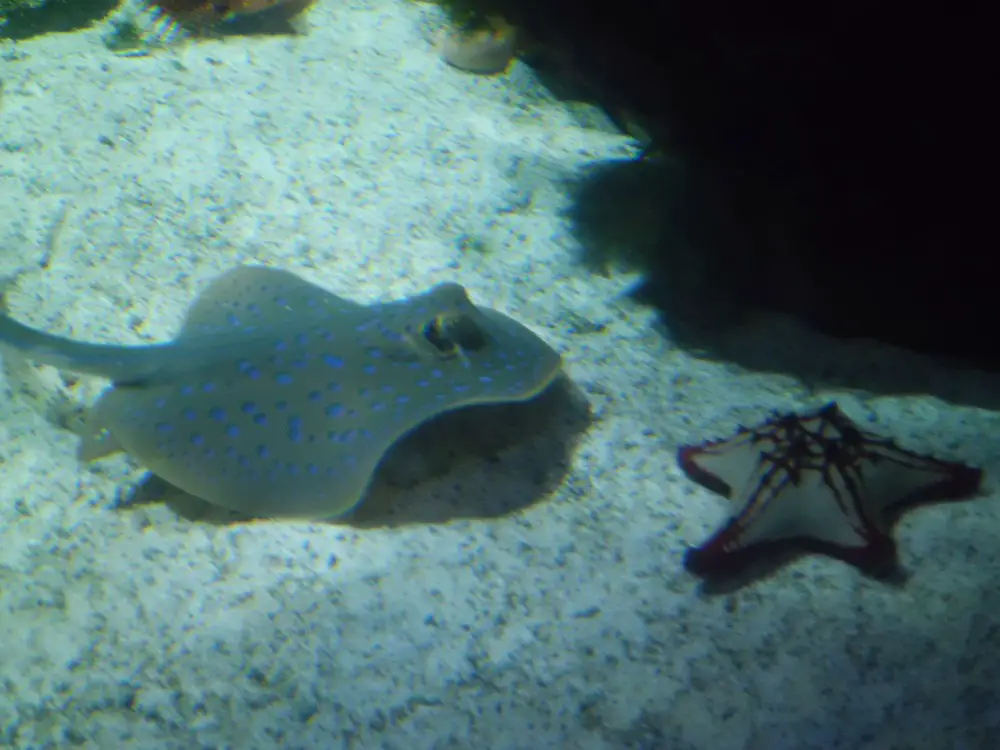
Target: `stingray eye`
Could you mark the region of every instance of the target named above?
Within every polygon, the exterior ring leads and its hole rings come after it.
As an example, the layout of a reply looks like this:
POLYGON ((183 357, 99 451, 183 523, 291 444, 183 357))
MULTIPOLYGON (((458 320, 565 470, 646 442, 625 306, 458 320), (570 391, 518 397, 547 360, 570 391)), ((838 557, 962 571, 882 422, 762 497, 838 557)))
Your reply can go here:
POLYGON ((470 317, 463 315, 438 315, 423 328, 423 334, 426 340, 442 354, 448 357, 455 357, 459 351, 475 351, 484 348, 488 343, 485 333, 470 317))

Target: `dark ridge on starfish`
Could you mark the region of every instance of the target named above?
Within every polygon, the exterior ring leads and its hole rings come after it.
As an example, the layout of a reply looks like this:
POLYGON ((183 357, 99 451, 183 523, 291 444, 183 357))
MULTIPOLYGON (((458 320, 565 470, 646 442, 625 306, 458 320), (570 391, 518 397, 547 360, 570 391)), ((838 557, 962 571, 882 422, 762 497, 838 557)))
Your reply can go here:
POLYGON ((905 509, 922 503, 970 498, 978 493, 984 476, 981 469, 904 450, 889 439, 859 429, 834 402, 805 415, 779 414, 752 428, 740 427, 732 438, 679 447, 678 463, 688 477, 709 489, 734 501, 737 509, 727 522, 705 542, 685 553, 684 566, 698 577, 728 578, 780 556, 798 552, 820 553, 846 562, 879 579, 900 574, 896 546, 888 532, 897 515, 905 509))

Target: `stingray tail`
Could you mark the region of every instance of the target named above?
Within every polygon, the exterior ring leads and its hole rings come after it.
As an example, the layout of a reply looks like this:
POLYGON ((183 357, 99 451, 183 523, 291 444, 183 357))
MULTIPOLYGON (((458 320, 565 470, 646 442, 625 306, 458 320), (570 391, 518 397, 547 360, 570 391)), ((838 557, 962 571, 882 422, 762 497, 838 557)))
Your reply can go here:
POLYGON ((25 359, 38 364, 51 366, 59 369, 104 377, 116 382, 130 382, 143 379, 156 372, 157 360, 150 352, 163 348, 161 344, 143 347, 128 347, 77 342, 28 327, 0 313, 0 349, 6 347, 14 350, 25 359))

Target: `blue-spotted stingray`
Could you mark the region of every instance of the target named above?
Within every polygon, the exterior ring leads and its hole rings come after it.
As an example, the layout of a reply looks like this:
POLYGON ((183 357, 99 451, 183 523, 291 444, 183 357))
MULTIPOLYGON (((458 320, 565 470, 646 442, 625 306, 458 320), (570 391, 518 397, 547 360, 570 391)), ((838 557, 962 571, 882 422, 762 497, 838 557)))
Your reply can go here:
POLYGON ((381 459, 397 439, 437 415, 469 405, 525 401, 544 391, 560 371, 560 356, 526 327, 497 311, 473 305, 462 286, 445 282, 416 297, 366 306, 347 301, 288 272, 245 265, 220 276, 196 299, 174 341, 146 346, 115 346, 80 342, 44 333, 0 315, 0 343, 36 363, 107 378, 112 382, 87 415, 79 455, 88 461, 122 450, 171 484, 214 505, 255 516, 331 518, 345 514, 360 502, 381 459))

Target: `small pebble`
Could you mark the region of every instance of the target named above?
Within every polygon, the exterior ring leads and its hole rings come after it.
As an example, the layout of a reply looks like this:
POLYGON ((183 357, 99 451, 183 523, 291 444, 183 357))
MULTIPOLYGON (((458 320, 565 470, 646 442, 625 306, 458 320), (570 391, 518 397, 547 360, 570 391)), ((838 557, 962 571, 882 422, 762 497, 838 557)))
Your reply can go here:
POLYGON ((514 28, 502 21, 497 21, 489 28, 470 31, 454 30, 444 34, 440 48, 442 58, 449 64, 463 71, 485 75, 502 73, 506 70, 514 56, 516 49, 516 32, 514 28))

